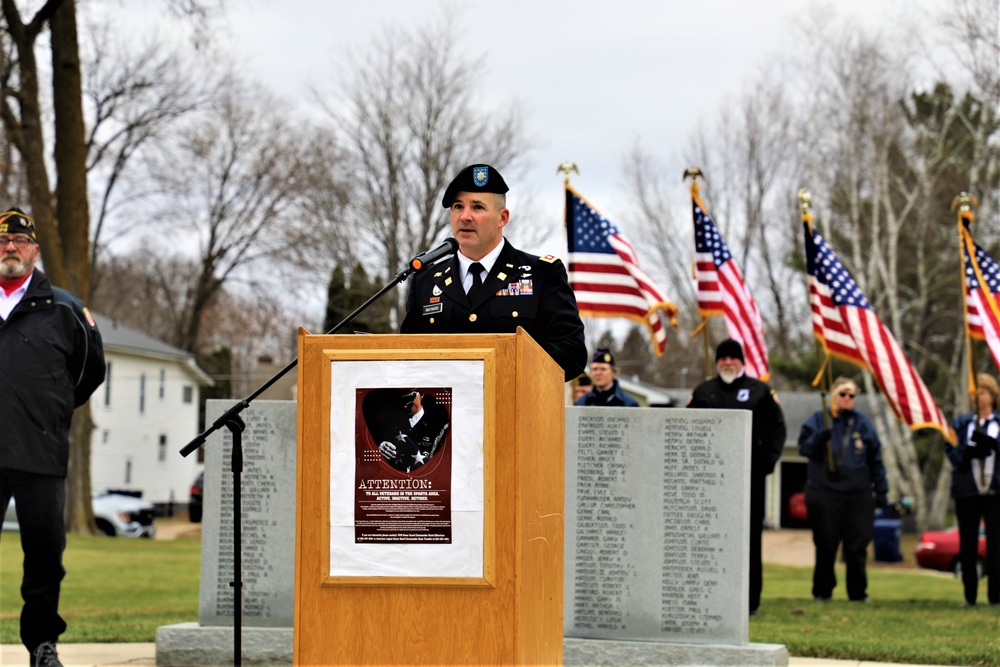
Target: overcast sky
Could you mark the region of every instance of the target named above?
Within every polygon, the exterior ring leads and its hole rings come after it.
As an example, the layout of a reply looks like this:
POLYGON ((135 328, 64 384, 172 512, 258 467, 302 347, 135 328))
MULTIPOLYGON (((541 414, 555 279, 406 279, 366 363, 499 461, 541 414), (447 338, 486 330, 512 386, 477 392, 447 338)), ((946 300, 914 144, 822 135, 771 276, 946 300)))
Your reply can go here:
MULTIPOLYGON (((424 25, 451 7, 460 13, 462 28, 453 37, 470 58, 486 57, 480 93, 485 106, 516 99, 525 111, 528 133, 537 140, 526 182, 511 182, 512 225, 518 223, 518 192, 534 197, 534 215, 559 220, 562 215, 561 179, 555 168, 566 159, 576 163, 580 171, 571 182, 613 221, 627 208, 621 162, 638 138, 649 153, 668 161, 680 160, 700 121, 711 125, 724 102, 741 94, 771 56, 789 44, 793 16, 806 12, 816 0, 697 0, 509 0, 442 3, 432 0, 241 0, 228 2, 220 34, 252 77, 280 94, 309 107, 311 84, 330 90, 331 80, 348 49, 363 49, 381 36, 385 24, 424 25)), ((834 0, 827 5, 876 27, 898 19, 901 8, 913 7, 915 0, 834 0)), ((140 29, 164 28, 162 3, 132 0, 121 5, 117 17, 140 29)), ((684 202, 687 192, 677 171, 678 202, 684 202)), ((534 250, 566 254, 555 239, 550 246, 534 250)))

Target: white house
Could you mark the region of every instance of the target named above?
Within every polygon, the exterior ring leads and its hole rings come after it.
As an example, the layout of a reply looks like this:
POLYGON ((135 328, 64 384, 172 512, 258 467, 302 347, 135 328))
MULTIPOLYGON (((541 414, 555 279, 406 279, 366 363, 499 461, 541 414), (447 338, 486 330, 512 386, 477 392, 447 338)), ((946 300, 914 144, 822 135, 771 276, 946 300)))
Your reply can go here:
POLYGON ((212 378, 198 366, 193 355, 98 314, 93 314, 103 338, 107 368, 105 382, 95 391, 90 400, 95 427, 92 442, 91 473, 92 492, 96 495, 111 489, 142 492, 142 497, 160 507, 173 503, 186 504, 189 498, 189 489, 201 467, 196 452, 184 458, 177 452, 199 433, 199 388, 214 384, 212 378))

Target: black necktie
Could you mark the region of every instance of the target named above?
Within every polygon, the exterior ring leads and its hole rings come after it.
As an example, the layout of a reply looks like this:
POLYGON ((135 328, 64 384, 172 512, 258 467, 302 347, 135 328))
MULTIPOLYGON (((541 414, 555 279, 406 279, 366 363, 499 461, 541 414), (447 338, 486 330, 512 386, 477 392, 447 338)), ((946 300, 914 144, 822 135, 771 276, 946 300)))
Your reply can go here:
POLYGON ((483 284, 481 275, 485 268, 478 262, 474 262, 469 266, 469 271, 473 278, 473 282, 467 294, 470 302, 474 303, 477 296, 483 284))

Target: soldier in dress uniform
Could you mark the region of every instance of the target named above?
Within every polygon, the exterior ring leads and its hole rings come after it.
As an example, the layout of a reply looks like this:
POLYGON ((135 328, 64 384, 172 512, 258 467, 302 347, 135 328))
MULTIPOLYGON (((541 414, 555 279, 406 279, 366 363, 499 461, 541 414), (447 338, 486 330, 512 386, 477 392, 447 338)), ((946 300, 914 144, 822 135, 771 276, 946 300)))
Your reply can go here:
POLYGON ((502 235, 510 217, 505 195, 508 188, 501 174, 489 165, 478 164, 465 167, 447 187, 441 204, 450 210, 452 234, 459 244, 459 251, 451 258, 437 263, 414 275, 407 298, 406 315, 400 329, 401 333, 514 333, 520 325, 562 367, 567 381, 577 377, 584 369, 587 359, 583 324, 562 262, 552 255, 536 256, 517 250, 502 235))

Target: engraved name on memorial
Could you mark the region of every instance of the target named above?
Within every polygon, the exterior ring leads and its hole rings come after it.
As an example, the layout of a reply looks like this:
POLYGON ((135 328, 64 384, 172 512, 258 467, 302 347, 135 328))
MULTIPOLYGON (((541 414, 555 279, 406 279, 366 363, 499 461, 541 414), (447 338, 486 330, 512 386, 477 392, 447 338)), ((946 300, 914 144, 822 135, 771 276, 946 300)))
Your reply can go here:
POLYGON ((565 634, 571 637, 743 644, 747 642, 744 595, 746 538, 749 413, 711 410, 608 408, 568 408, 566 420, 567 428, 565 634))

